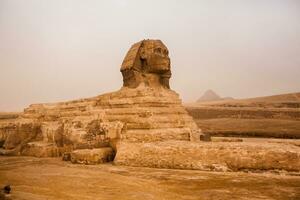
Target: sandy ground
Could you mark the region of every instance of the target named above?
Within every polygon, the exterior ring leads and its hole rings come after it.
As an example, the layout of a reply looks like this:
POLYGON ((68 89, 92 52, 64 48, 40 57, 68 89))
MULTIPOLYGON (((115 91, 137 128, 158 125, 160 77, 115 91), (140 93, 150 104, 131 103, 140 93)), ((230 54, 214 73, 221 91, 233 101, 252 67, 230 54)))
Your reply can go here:
POLYGON ((11 184, 12 190, 11 199, 28 199, 32 200, 39 199, 70 199, 74 200, 81 199, 100 200, 113 199, 141 199, 145 200, 156 199, 186 199, 190 200, 199 199, 203 200, 216 199, 300 199, 300 176, 285 175, 266 173, 247 173, 243 172, 235 173, 206 172, 191 170, 180 170, 158 169, 125 167, 106 164, 93 166, 75 165, 68 162, 64 162, 57 158, 10 157, 0 157, 0 185, 11 184))

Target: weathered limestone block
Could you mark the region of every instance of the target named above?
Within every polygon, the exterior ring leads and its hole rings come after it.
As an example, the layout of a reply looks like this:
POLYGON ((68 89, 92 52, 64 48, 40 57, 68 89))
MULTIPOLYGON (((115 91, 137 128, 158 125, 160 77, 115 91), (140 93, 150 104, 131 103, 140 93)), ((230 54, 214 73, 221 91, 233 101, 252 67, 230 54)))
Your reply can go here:
POLYGON ((127 132, 126 133, 122 135, 122 141, 133 142, 153 142, 157 141, 174 140, 182 140, 189 141, 190 138, 189 135, 192 131, 188 128, 162 128, 160 129, 137 129, 127 130, 127 132))
POLYGON ((100 129, 95 131, 93 134, 92 129, 95 129, 94 124, 99 124, 98 120, 94 120, 92 116, 91 117, 83 116, 77 116, 75 117, 74 117, 64 121, 64 126, 63 141, 65 145, 70 145, 74 146, 75 150, 76 148, 83 149, 88 148, 92 148, 96 146, 100 140, 104 140, 104 137, 102 137, 102 133, 100 129))
POLYGON ((19 120, 21 121, 16 121, 16 123, 12 123, 8 125, 6 130, 7 132, 6 139, 4 145, 3 144, 4 149, 10 150, 15 148, 20 145, 25 144, 37 138, 41 138, 40 123, 36 122, 32 120, 19 120))
POLYGON ((126 128, 122 122, 118 121, 113 121, 115 122, 104 122, 100 123, 100 128, 104 130, 105 138, 105 139, 109 141, 109 146, 113 148, 114 151, 117 151, 116 146, 117 142, 121 139, 122 139, 122 136, 126 130, 126 128))
POLYGON ((41 128, 42 135, 43 137, 43 141, 47 143, 48 142, 53 143, 60 147, 63 146, 63 125, 61 122, 57 121, 53 121, 51 122, 46 122, 42 123, 41 128))
POLYGON ((173 140, 200 141, 201 130, 197 126, 193 120, 187 113, 182 104, 177 93, 169 89, 161 88, 154 88, 141 86, 133 89, 124 87, 117 92, 99 96, 99 100, 97 102, 97 106, 105 108, 105 117, 109 122, 118 121, 124 123, 125 131, 122 131, 121 140, 136 142, 162 141, 167 140, 173 140))
POLYGON ((4 129, 0 128, 0 148, 2 148, 7 138, 8 134, 8 130, 6 129, 4 129))
POLYGON ((32 142, 28 143, 23 147, 21 151, 21 155, 25 156, 44 157, 58 157, 60 154, 60 150, 54 143, 38 142, 32 142))
POLYGON ((73 163, 86 164, 90 165, 94 164, 98 164, 107 162, 112 161, 114 157, 114 153, 113 149, 109 147, 104 147, 106 148, 88 149, 82 149, 71 152, 71 162, 73 163))
POLYGON ((118 121, 109 122, 109 121, 104 122, 103 119, 97 119, 92 116, 88 117, 77 117, 64 123, 64 129, 63 138, 64 144, 69 144, 74 146, 74 149, 98 148, 103 147, 114 146, 115 140, 119 139, 123 128, 123 123, 118 121))
POLYGON ((14 124, 17 119, 18 119, 19 115, 19 113, 0 113, 0 148, 3 148, 3 146, 9 134, 15 129, 14 124))
POLYGON ((282 144, 265 144, 232 142, 230 143, 223 142, 213 143, 200 143, 180 141, 168 141, 166 142, 144 143, 135 143, 135 145, 124 142, 118 145, 118 152, 114 161, 117 164, 122 165, 151 167, 158 168, 191 169, 221 171, 256 170, 273 170, 300 171, 300 148, 294 145, 282 144))

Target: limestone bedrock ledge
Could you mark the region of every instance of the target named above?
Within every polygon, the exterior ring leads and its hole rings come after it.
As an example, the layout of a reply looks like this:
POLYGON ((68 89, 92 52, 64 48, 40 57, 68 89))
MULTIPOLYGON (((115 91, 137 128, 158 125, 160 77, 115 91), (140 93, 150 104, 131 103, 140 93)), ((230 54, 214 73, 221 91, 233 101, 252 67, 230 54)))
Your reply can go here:
POLYGON ((252 143, 228 143, 224 142, 214 143, 201 143, 181 141, 168 141, 164 142, 142 143, 131 143, 123 142, 118 145, 118 151, 114 161, 115 164, 120 165, 160 168, 185 169, 192 169, 214 171, 218 171, 261 170, 273 170, 300 171, 300 148, 294 145, 280 144, 264 144, 264 145, 252 143))
POLYGON ((76 150, 71 153, 71 162, 74 163, 85 164, 90 165, 103 163, 108 162, 113 160, 114 153, 112 148, 108 147, 103 147, 105 148, 89 149, 84 149, 76 150))

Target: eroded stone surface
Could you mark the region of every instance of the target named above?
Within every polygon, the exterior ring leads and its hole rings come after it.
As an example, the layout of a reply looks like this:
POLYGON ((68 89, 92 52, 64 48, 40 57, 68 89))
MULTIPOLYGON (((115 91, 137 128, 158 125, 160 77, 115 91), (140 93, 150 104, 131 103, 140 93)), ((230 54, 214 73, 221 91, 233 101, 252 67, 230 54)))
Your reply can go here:
POLYGON ((235 143, 231 142, 230 143, 224 142, 199 143, 179 141, 171 141, 167 142, 141 143, 133 145, 126 143, 120 144, 119 151, 115 159, 115 163, 122 165, 151 167, 160 168, 187 169, 194 169, 211 171, 228 171, 251 170, 272 170, 274 169, 290 171, 300 171, 300 154, 299 147, 287 144, 279 144, 245 143, 239 142, 235 143))
POLYGON ((76 150, 71 153, 71 161, 72 163, 85 164, 89 164, 87 165, 94 164, 98 164, 107 162, 112 161, 114 157, 114 153, 113 149, 109 147, 104 147, 106 148, 102 148, 88 149, 76 150))
POLYGON ((44 157, 56 157, 60 156, 60 149, 54 143, 38 142, 29 142, 31 143, 27 143, 22 149, 20 153, 25 156, 44 157))

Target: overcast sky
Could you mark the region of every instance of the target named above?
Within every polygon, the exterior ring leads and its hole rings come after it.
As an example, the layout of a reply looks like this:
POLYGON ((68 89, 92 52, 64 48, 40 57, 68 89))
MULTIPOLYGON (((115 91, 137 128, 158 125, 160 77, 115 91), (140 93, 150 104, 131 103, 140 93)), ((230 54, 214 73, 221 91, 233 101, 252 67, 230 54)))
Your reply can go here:
POLYGON ((189 102, 197 100, 205 90, 211 89, 222 96, 231 96, 237 98, 243 98, 300 91, 300 0, 187 0, 183 1, 165 0, 47 0, 0 0, 0 111, 18 111, 32 103, 64 101, 78 98, 95 96, 99 94, 119 89, 122 84, 122 77, 119 71, 123 59, 127 51, 132 44, 143 39, 161 39, 169 49, 172 68, 171 88, 178 92, 184 101, 189 102))

